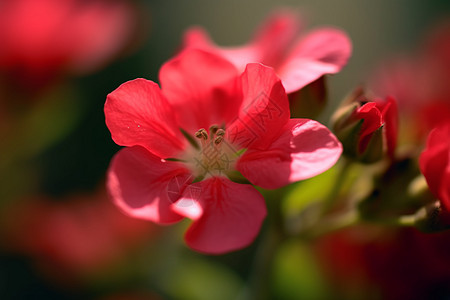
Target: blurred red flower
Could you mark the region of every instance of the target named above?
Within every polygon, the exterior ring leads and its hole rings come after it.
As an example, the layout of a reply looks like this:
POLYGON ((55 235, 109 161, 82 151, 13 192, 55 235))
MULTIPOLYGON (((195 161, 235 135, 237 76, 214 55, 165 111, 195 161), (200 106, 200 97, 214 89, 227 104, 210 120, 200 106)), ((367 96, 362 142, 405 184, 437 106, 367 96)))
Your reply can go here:
POLYGON ((100 67, 124 49, 135 28, 136 14, 129 2, 97 0, 90 1, 74 0, 8 0, 0 2, 0 38, 1 42, 0 53, 0 73, 5 74, 7 78, 15 77, 17 81, 32 87, 38 87, 44 84, 65 72, 84 73, 92 71, 100 67))
POLYGON ((447 124, 437 127, 431 131, 428 137, 425 150, 421 154, 419 160, 420 169, 424 176, 433 195, 438 199, 439 199, 446 214, 444 214, 448 224, 450 224, 450 119, 447 124))
POLYGON ((447 299, 450 294, 450 289, 448 283, 450 279, 450 258, 448 254, 450 250, 450 232, 445 232, 430 234, 421 233, 415 229, 402 229, 398 230, 363 227, 357 227, 334 233, 319 240, 315 246, 316 254, 325 274, 342 294, 342 298, 361 299, 366 299, 368 294, 372 295, 371 299, 418 299, 447 299))
POLYGON ((450 120, 450 23, 445 23, 437 26, 427 38, 419 52, 408 57, 395 58, 380 67, 375 73, 371 81, 372 87, 377 94, 386 95, 391 95, 397 99, 405 131, 402 135, 407 136, 414 142, 423 142, 430 130, 450 120))
POLYGON ((51 199, 45 197, 26 199, 5 212, 4 225, 4 244, 9 250, 32 257, 36 263, 52 273, 57 277, 64 275, 68 282, 80 275, 101 270, 110 264, 117 262, 133 249, 142 244, 157 233, 157 228, 153 225, 143 221, 128 217, 119 211, 109 200, 104 190, 100 193, 91 195, 76 195, 63 199, 51 199))
POLYGON ((273 14, 267 18, 248 44, 236 47, 220 47, 215 45, 204 30, 198 27, 191 28, 184 34, 183 48, 195 48, 205 50, 222 56, 234 64, 240 71, 244 71, 247 64, 258 62, 274 68, 288 94, 296 91, 326 74, 333 74, 339 72, 346 64, 351 54, 352 46, 348 36, 341 30, 329 27, 317 29, 297 39, 300 26, 300 21, 296 14, 286 11, 273 14))
POLYGON ((254 240, 266 215, 266 206, 262 196, 253 186, 230 181, 239 173, 252 183, 265 188, 278 188, 293 182, 314 176, 330 168, 338 159, 342 150, 340 143, 325 126, 309 119, 290 119, 288 99, 281 82, 271 68, 258 64, 249 64, 241 76, 231 63, 219 56, 196 49, 188 49, 163 65, 160 71, 161 90, 154 82, 142 79, 127 82, 108 95, 105 105, 106 123, 116 143, 125 147, 113 158, 108 174, 108 186, 115 203, 130 215, 160 223, 172 223, 187 217, 194 221, 187 231, 185 238, 188 245, 198 251, 218 254, 245 247, 254 240))

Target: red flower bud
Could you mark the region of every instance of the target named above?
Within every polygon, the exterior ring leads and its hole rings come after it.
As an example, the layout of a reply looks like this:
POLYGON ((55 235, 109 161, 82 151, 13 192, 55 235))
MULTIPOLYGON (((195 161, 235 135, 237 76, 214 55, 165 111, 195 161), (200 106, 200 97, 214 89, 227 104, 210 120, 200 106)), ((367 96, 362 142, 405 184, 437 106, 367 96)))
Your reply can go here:
POLYGON ((335 113, 332 120, 334 129, 338 137, 344 145, 344 154, 352 158, 365 163, 371 163, 380 160, 386 153, 389 157, 393 158, 397 140, 397 129, 398 115, 396 102, 392 97, 388 97, 384 100, 378 99, 369 100, 364 94, 362 90, 358 89, 353 93, 335 113))

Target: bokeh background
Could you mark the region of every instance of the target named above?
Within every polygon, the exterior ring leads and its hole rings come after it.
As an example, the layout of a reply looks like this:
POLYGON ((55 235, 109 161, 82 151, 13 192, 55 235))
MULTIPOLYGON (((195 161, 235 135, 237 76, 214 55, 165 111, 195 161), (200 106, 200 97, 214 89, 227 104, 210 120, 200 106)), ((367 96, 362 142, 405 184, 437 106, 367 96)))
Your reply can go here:
MULTIPOLYGON (((95 52, 94 59, 38 60, 47 49, 56 49, 63 40, 56 39, 42 45, 23 42, 39 34, 22 35, 20 30, 13 34, 15 43, 0 43, 0 47, 29 52, 36 57, 27 61, 24 56, 1 54, 0 78, 0 299, 236 299, 243 298, 253 271, 253 259, 257 252, 259 239, 249 248, 221 256, 201 255, 190 250, 183 244, 182 237, 187 221, 170 227, 161 227, 124 216, 108 201, 104 188, 104 178, 110 159, 120 148, 113 143, 104 122, 103 106, 107 95, 125 81, 140 77, 157 81, 159 67, 178 50, 183 32, 192 25, 199 25, 207 29, 214 40, 221 45, 236 45, 246 43, 258 25, 273 10, 283 8, 296 9, 304 18, 307 29, 329 24, 347 32, 353 43, 353 54, 347 66, 328 80, 329 106, 321 118, 325 122, 340 100, 356 86, 366 81, 381 62, 391 57, 415 53, 425 36, 439 23, 450 19, 450 2, 445 0, 387 0, 371 1, 349 0, 334 1, 316 0, 292 1, 217 1, 194 0, 140 1, 99 1, 107 8, 120 4, 120 10, 126 11, 126 17, 111 17, 113 21, 105 21, 101 11, 79 31, 70 31, 70 24, 77 24, 67 15, 68 24, 60 27, 60 35, 65 37, 64 42, 73 47, 85 40, 77 41, 77 35, 94 35, 93 39, 110 48, 95 52), (82 61, 93 68, 76 68, 82 61), (122 31, 107 22, 118 23, 122 31)), ((288 243, 276 253, 274 270, 271 275, 272 293, 279 299, 368 299, 368 290, 378 300, 377 284, 361 283, 357 272, 348 275, 351 279, 338 289, 326 274, 324 261, 316 257, 317 250, 300 243, 288 243)), ((0 31, 11 32, 19 24, 42 24, 59 12, 48 7, 32 14, 33 21, 19 18, 30 15, 13 15, 7 3, 21 0, 0 0, 0 31)), ((448 277, 438 284, 443 291, 435 295, 450 298, 448 277)), ((70 5, 88 5, 95 1, 72 0, 70 5)), ((23 1, 27 6, 34 1, 23 1)))

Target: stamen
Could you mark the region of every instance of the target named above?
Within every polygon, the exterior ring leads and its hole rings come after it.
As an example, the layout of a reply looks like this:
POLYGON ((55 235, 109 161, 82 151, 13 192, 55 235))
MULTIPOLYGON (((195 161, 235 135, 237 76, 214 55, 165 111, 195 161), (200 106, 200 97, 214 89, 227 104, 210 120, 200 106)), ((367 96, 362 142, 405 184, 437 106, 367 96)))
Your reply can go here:
POLYGON ((205 140, 208 140, 208 135, 207 131, 203 128, 199 129, 195 134, 196 139, 197 138, 201 138, 205 140))
POLYGON ((216 133, 217 136, 219 137, 223 137, 225 134, 225 130, 221 129, 218 129, 216 133))
POLYGON ((189 161, 188 163, 192 166, 194 174, 200 179, 211 176, 220 176, 224 175, 228 176, 227 173, 234 168, 234 161, 238 158, 240 153, 233 153, 233 149, 227 146, 225 125, 221 126, 214 124, 209 127, 209 132, 202 128, 197 131, 193 136, 193 137, 200 147, 199 151, 195 151, 187 155, 189 161))
POLYGON ((219 128, 219 126, 217 125, 211 125, 209 129, 210 135, 213 137, 216 133, 219 128))

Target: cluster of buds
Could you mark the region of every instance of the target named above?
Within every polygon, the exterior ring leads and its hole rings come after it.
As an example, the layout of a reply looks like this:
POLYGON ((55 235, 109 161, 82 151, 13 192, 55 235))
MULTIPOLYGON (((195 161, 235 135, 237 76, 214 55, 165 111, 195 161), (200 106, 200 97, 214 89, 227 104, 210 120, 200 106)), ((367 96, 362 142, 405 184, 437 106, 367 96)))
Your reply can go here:
POLYGON ((332 116, 333 130, 344 146, 344 154, 347 158, 364 163, 371 163, 376 162, 387 156, 393 158, 397 141, 398 113, 395 99, 388 96, 385 100, 369 96, 365 93, 363 89, 359 88, 343 101, 341 105, 332 116))

